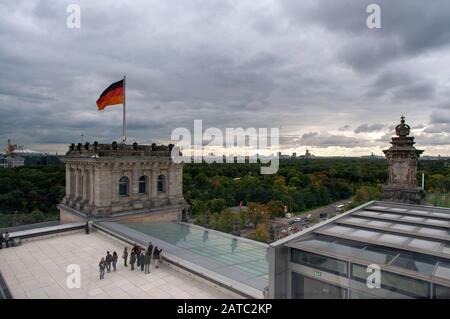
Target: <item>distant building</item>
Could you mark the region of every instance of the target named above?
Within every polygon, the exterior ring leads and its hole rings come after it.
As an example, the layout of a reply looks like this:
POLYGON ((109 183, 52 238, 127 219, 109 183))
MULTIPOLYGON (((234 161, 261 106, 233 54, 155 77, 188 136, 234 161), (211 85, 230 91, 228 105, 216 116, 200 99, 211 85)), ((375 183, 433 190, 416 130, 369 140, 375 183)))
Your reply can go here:
POLYGON ((59 156, 55 155, 50 155, 46 153, 41 152, 29 149, 25 149, 23 146, 19 146, 16 144, 12 144, 10 139, 8 139, 7 146, 5 150, 5 154, 6 160, 0 160, 0 167, 7 167, 28 166, 32 166, 53 165, 62 163, 59 156))
POLYGON ((310 159, 315 157, 307 148, 304 155, 301 155, 296 158, 303 159, 310 159))
POLYGON ((292 153, 292 158, 296 158, 297 157, 297 153, 295 152, 292 153))
POLYGON ((141 145, 136 144, 130 145, 113 143, 109 144, 95 144, 72 144, 64 159, 66 170, 66 194, 62 202, 59 206, 61 222, 77 221, 103 217, 116 217, 120 219, 127 219, 151 221, 156 220, 185 220, 188 206, 183 197, 182 188, 182 174, 183 164, 174 163, 171 158, 171 150, 173 146, 141 145))
POLYGON ((12 155, 12 153, 16 150, 18 149, 17 144, 11 144, 11 141, 8 137, 7 146, 5 151, 5 155, 8 156, 12 155))
POLYGON ((17 156, 0 156, 0 168, 12 168, 17 167, 24 166, 24 158, 17 156))
POLYGON ((12 168, 22 166, 24 166, 24 158, 14 153, 17 149, 17 145, 15 144, 11 144, 11 140, 9 139, 8 138, 7 146, 5 150, 5 156, 1 155, 0 158, 0 168, 12 168))
POLYGON ((385 157, 383 156, 375 155, 372 151, 371 155, 361 156, 361 158, 367 159, 371 159, 376 160, 385 159, 385 157))

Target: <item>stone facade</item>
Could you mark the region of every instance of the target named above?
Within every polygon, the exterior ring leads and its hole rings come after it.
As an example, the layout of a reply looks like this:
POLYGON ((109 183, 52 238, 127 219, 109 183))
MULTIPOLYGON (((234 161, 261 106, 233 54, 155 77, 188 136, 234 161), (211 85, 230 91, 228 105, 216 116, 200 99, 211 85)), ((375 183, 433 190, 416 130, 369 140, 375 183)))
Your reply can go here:
POLYGON ((405 118, 402 116, 400 124, 396 128, 396 137, 393 137, 391 142, 392 146, 388 149, 383 151, 388 162, 389 172, 389 184, 383 187, 383 192, 382 194, 383 200, 415 204, 421 204, 425 196, 424 190, 417 186, 417 168, 419 157, 425 151, 414 148, 414 137, 409 136, 410 130, 410 126, 405 123, 405 118))
POLYGON ((181 219, 181 213, 187 206, 182 194, 182 184, 183 164, 174 163, 171 158, 172 146, 140 145, 136 143, 130 145, 113 143, 109 144, 85 144, 71 145, 64 159, 66 170, 66 195, 59 206, 61 222, 86 219, 133 215, 144 216, 146 212, 162 220, 158 210, 162 209, 167 212, 167 219, 181 219))

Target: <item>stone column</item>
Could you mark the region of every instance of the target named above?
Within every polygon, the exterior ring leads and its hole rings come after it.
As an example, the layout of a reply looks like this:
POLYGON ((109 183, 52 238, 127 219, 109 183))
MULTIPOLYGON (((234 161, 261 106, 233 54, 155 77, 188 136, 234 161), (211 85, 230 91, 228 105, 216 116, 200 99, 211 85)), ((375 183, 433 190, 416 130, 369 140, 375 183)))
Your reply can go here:
POLYGON ((120 172, 118 167, 114 164, 113 163, 112 173, 110 177, 111 181, 110 184, 111 185, 107 188, 110 189, 111 197, 111 201, 114 202, 118 202, 119 200, 119 181, 122 176, 121 172, 120 172))
POLYGON ((157 179, 159 175, 159 168, 157 163, 153 163, 153 165, 151 173, 151 177, 149 183, 151 184, 150 193, 150 199, 156 199, 157 195, 157 179))
POLYGON ((91 167, 89 170, 89 183, 90 187, 89 188, 90 192, 89 199, 89 203, 92 207, 93 206, 95 202, 94 199, 94 167, 91 167))
POLYGON ((106 163, 99 163, 96 168, 94 172, 94 176, 95 180, 94 199, 96 206, 102 206, 100 207, 110 206, 111 204, 112 192, 112 188, 116 186, 112 184, 113 180, 111 175, 110 164, 106 163))
POLYGON ((75 197, 77 200, 80 196, 80 171, 77 167, 75 170, 75 197))
POLYGON ((175 193, 178 197, 182 197, 183 192, 183 188, 182 173, 183 168, 182 164, 177 164, 176 167, 176 175, 177 177, 175 183, 175 189, 176 189, 175 193))
POLYGON ((166 195, 169 199, 171 197, 172 193, 172 180, 174 177, 174 175, 172 173, 172 166, 170 162, 169 162, 167 171, 166 182, 166 195))
POLYGON ((66 165, 66 186, 65 193, 66 199, 69 199, 71 195, 71 170, 69 165, 66 165))
POLYGON ((130 180, 130 198, 133 199, 137 199, 139 196, 139 178, 143 175, 142 173, 141 166, 140 162, 136 162, 132 164, 133 166, 132 172, 130 180))
POLYGON ((71 183, 70 190, 70 195, 71 199, 75 198, 76 196, 76 172, 73 166, 74 165, 70 165, 70 179, 71 183))
POLYGON ((89 198, 89 171, 86 169, 84 169, 82 173, 83 179, 83 201, 84 201, 88 202, 89 198))

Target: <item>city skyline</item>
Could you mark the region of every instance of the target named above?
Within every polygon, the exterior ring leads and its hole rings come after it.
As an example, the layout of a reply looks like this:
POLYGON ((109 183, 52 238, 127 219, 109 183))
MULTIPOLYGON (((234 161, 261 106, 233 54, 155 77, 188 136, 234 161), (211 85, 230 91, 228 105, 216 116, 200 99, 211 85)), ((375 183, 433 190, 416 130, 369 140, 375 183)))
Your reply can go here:
POLYGON ((438 0, 439 5, 428 6, 422 1, 377 1, 381 9, 382 29, 368 29, 366 25, 368 1, 341 1, 337 4, 321 1, 222 1, 218 4, 199 1, 137 1, 131 6, 123 1, 77 2, 81 9, 81 29, 69 29, 66 25, 68 1, 19 1, 0 4, 1 41, 0 60, 3 71, 0 77, 0 109, 3 115, 0 120, 0 148, 4 148, 8 139, 32 149, 61 154, 66 153, 68 144, 79 141, 82 133, 85 141, 110 143, 121 138, 122 109, 119 104, 99 113, 94 102, 107 85, 127 75, 127 99, 129 142, 150 143, 168 143, 171 132, 178 127, 191 128, 195 119, 202 119, 205 127, 275 127, 280 128, 280 150, 283 154, 304 153, 305 149, 322 156, 344 156, 381 155, 381 150, 386 148, 401 115, 405 115, 419 148, 425 149, 425 156, 450 155, 449 79, 447 63, 450 53, 450 38, 446 31, 450 25, 447 14, 450 3, 438 0))

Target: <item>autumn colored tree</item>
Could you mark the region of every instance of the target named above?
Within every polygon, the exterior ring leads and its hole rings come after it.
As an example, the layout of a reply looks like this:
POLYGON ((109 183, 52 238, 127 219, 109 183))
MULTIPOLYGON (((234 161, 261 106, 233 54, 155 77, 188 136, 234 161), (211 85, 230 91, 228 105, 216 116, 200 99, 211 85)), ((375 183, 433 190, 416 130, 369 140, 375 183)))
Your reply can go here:
POLYGON ((251 225, 252 225, 253 229, 256 229, 259 224, 265 222, 270 219, 270 214, 266 205, 251 202, 247 205, 247 209, 244 214, 247 222, 251 225))
POLYGON ((256 227, 254 231, 251 232, 248 236, 248 238, 258 241, 267 243, 270 239, 270 235, 269 228, 270 228, 269 223, 271 222, 267 221, 265 222, 260 224, 256 227))

